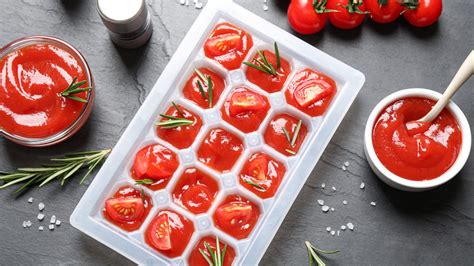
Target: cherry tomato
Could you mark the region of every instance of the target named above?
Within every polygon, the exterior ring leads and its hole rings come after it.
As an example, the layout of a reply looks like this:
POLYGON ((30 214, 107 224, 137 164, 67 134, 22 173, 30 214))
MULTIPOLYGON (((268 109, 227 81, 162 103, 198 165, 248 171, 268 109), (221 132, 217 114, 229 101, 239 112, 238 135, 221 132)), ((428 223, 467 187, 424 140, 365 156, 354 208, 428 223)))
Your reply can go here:
POLYGON ((229 195, 217 209, 214 214, 214 221, 217 227, 234 237, 238 239, 242 239, 248 237, 256 223, 260 214, 259 208, 249 200, 238 195, 229 195))
POLYGON ((418 5, 414 4, 414 5, 405 4, 407 7, 407 11, 402 16, 412 25, 418 27, 426 27, 436 22, 440 16, 442 12, 442 0, 419 0, 418 5))
POLYGON ((343 29, 352 29, 358 27, 363 21, 365 17, 365 7, 362 1, 360 4, 351 4, 353 0, 328 0, 327 9, 332 10, 336 10, 340 12, 332 12, 328 13, 328 18, 332 25, 338 28, 343 29))
POLYGON ((127 198, 124 197, 120 198, 111 198, 106 201, 106 211, 109 216, 115 221, 120 222, 129 222, 137 220, 141 218, 145 212, 144 201, 140 198, 127 198))
MULTIPOLYGON (((315 8, 313 5, 313 0, 292 0, 289 6, 287 14, 289 23, 292 28, 297 32, 301 34, 313 34, 318 32, 323 29, 326 23, 327 16, 324 12, 322 13, 317 13, 315 8)), ((326 1, 321 0, 325 3, 326 1)))
POLYGON ((370 18, 375 22, 384 24, 386 23, 390 23, 396 20, 400 15, 405 8, 400 4, 398 0, 365 0, 364 2, 367 10, 370 12, 370 18), (386 2, 386 5, 381 3, 386 2))
POLYGON ((267 108, 268 106, 267 102, 264 97, 259 94, 253 92, 249 90, 240 90, 233 93, 231 99, 230 98, 229 112, 231 116, 236 116, 242 113, 257 111, 263 110, 267 108))
POLYGON ((153 223, 151 229, 150 239, 153 246, 160 250, 171 250, 172 246, 171 239, 170 234, 171 236, 171 231, 170 227, 169 218, 167 213, 163 213, 156 218, 153 223))
POLYGON ((311 82, 305 82, 300 86, 295 89, 294 94, 295 99, 298 104, 302 107, 307 107, 324 98, 330 94, 331 92, 330 88, 325 87, 324 84, 318 84, 319 79, 311 82))
POLYGON ((258 154, 252 158, 253 159, 249 161, 247 174, 252 177, 260 181, 263 181, 267 179, 266 177, 268 168, 268 159, 266 155, 264 154, 258 154))

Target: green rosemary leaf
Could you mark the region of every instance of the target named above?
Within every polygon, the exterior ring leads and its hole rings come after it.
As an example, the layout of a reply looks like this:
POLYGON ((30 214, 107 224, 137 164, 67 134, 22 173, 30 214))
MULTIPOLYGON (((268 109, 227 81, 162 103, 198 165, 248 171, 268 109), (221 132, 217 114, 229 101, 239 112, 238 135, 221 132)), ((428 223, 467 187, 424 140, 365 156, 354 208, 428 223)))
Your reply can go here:
POLYGON ((276 59, 277 67, 277 69, 280 69, 281 65, 281 60, 279 50, 277 43, 278 42, 274 42, 274 47, 276 59))
POLYGON ((179 120, 183 118, 180 118, 164 114, 160 114, 161 117, 163 118, 167 118, 171 120, 179 120))
POLYGON ((252 181, 248 179, 244 179, 244 182, 257 188, 264 190, 266 190, 264 187, 256 183, 255 183, 252 181))
POLYGON ((64 97, 77 101, 84 103, 87 103, 88 101, 79 97, 68 95, 69 96, 64 96, 64 97))
POLYGON ((202 81, 202 82, 206 82, 206 78, 204 74, 198 69, 196 67, 195 71, 196 73, 202 81))
POLYGON ((213 85, 210 75, 207 80, 208 93, 209 103, 209 108, 212 108, 213 102, 213 85))
POLYGON ((273 69, 271 65, 268 65, 263 62, 262 61, 262 60, 258 58, 254 58, 253 60, 257 62, 260 66, 266 70, 268 74, 273 75, 274 75, 273 69))
POLYGON ((216 261, 215 265, 221 265, 221 254, 219 238, 220 237, 216 236, 216 261))
POLYGON ((272 73, 270 71, 263 68, 252 63, 248 62, 244 62, 242 63, 248 66, 258 70, 265 73, 272 75, 272 73))
POLYGON ((185 119, 179 119, 171 120, 172 119, 168 120, 162 121, 156 124, 162 128, 167 129, 174 128, 182 126, 190 125, 194 123, 193 121, 185 119))
POLYGON ((223 249, 222 251, 221 260, 221 264, 219 265, 223 266, 224 264, 225 256, 227 249, 227 244, 225 244, 223 249))
POLYGON ((136 180, 135 183, 137 185, 149 185, 154 183, 155 182, 151 179, 144 179, 140 180, 136 180))
POLYGON ((53 180, 53 179, 62 175, 73 168, 74 166, 74 164, 70 164, 65 168, 63 169, 53 173, 46 178, 39 186, 40 187, 41 187, 53 180))
POLYGON ((282 127, 282 129, 289 144, 290 143, 291 145, 291 138, 289 133, 285 127, 282 127))
POLYGON ((200 253, 209 265, 212 266, 213 264, 213 263, 209 258, 205 252, 201 249, 199 247, 199 251, 200 253))
POLYGON ((105 162, 106 158, 108 153, 104 153, 106 154, 102 154, 100 158, 99 156, 100 160, 99 158, 95 163, 91 164, 91 162, 89 162, 90 166, 89 165, 89 169, 86 173, 82 178, 80 182, 80 184, 84 184, 83 183, 90 174, 95 168, 99 164, 105 162))
POLYGON ((185 115, 183 111, 174 103, 176 102, 172 102, 172 104, 179 114, 184 117, 185 115))
POLYGON ((62 178, 61 182, 61 186, 63 186, 66 180, 81 168, 84 164, 83 162, 82 162, 78 164, 73 168, 62 178))
POLYGON ((141 189, 140 191, 140 195, 143 202, 145 202, 146 198, 145 200, 145 194, 144 189, 141 189))
POLYGON ((293 155, 296 155, 296 152, 292 150, 288 149, 285 149, 285 151, 293 155))
POLYGON ((85 155, 94 155, 105 151, 101 150, 94 150, 96 151, 91 151, 77 152, 69 153, 64 156, 65 157, 73 157, 85 155))
POLYGON ((55 168, 19 168, 16 170, 23 172, 44 172, 53 171, 59 168, 57 167, 53 167, 55 168))
POLYGON ((338 251, 340 250, 327 251, 319 249, 313 246, 309 241, 305 241, 305 245, 307 249, 309 260, 309 264, 310 266, 313 265, 313 261, 316 261, 318 266, 324 266, 326 265, 324 261, 319 257, 318 253, 327 254, 332 254, 340 252, 338 251))
POLYGON ((198 88, 203 99, 207 99, 207 97, 201 82, 200 80, 197 81, 198 87, 198 88))
POLYGON ((296 143, 296 141, 298 137, 300 129, 302 124, 302 120, 299 120, 299 121, 295 130, 292 141, 291 142, 291 147, 294 147, 296 143))
POLYGON ((62 96, 68 96, 72 94, 77 94, 82 92, 89 91, 93 88, 90 87, 85 87, 87 88, 79 88, 67 91, 68 92, 64 92, 63 91, 62 96))
POLYGON ((14 180, 6 183, 1 186, 0 185, 0 189, 2 189, 18 183, 23 182, 35 176, 35 174, 30 174, 14 180))
POLYGON ((212 249, 209 244, 205 241, 204 244, 208 250, 208 252, 209 252, 211 256, 213 261, 215 262, 216 261, 216 257, 213 250, 212 249))

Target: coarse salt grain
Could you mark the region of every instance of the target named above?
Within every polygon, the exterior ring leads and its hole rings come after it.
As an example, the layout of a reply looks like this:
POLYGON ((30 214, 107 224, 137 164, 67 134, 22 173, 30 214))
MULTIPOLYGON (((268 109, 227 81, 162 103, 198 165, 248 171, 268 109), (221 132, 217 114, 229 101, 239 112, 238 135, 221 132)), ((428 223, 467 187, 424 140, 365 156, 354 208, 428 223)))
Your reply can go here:
POLYGON ((375 207, 376 206, 376 202, 372 201, 370 204, 370 205, 375 207))
POLYGON ((325 183, 322 183, 321 186, 322 189, 326 188, 325 187, 325 183))
POLYGON ((23 221, 22 225, 24 229, 25 228, 27 227, 26 221, 23 221))
POLYGON ((327 212, 329 211, 329 206, 325 205, 323 206, 322 207, 322 211, 326 213, 327 212))
POLYGON ((48 226, 49 230, 54 230, 55 226, 54 224, 51 224, 48 226))
POLYGON ((333 185, 332 190, 335 191, 336 191, 336 189, 333 185))
POLYGON ((41 221, 44 219, 45 215, 43 213, 39 213, 37 216, 37 218, 40 222, 41 221))
POLYGON ((27 222, 26 220, 26 225, 27 227, 31 227, 32 225, 32 223, 29 219, 27 222))
POLYGON ((38 207, 39 211, 43 211, 45 208, 45 204, 41 202, 38 204, 38 207))
POLYGON ((56 216, 54 215, 52 215, 50 219, 50 223, 53 224, 56 222, 56 216))
POLYGON ((347 205, 347 201, 345 200, 344 199, 342 203, 345 205, 347 205))
POLYGON ((56 220, 55 224, 56 226, 60 226, 61 225, 61 221, 60 220, 56 220))
POLYGON ((342 165, 344 166, 341 167, 343 171, 346 171, 346 169, 347 171, 346 166, 342 165))
POLYGON ((338 237, 340 235, 340 231, 338 229, 337 234, 338 237))
POLYGON ((321 206, 325 205, 324 204, 324 200, 319 199, 318 201, 317 199, 318 204, 321 206))
POLYGON ((330 232, 330 233, 333 237, 336 233, 334 230, 330 232))
POLYGON ((350 164, 347 160, 344 164, 344 166, 349 167, 350 164))
POLYGON ((329 209, 333 212, 335 211, 335 208, 331 207, 333 208, 329 209))
POLYGON ((264 11, 268 11, 269 7, 267 4, 263 4, 263 9, 264 11))
POLYGON ((352 231, 354 230, 354 225, 353 224, 349 222, 348 224, 347 222, 347 228, 352 231))
POLYGON ((341 225, 341 230, 344 231, 346 230, 346 226, 345 225, 341 225))
POLYGON ((44 229, 44 227, 43 226, 39 226, 38 229, 39 231, 43 231, 44 229))
POLYGON ((365 188, 365 184, 363 181, 360 185, 360 189, 364 189, 365 188))
POLYGON ((327 227, 326 230, 328 232, 332 231, 331 230, 331 227, 327 227))
POLYGON ((31 197, 28 199, 28 203, 33 203, 34 200, 33 197, 31 197))

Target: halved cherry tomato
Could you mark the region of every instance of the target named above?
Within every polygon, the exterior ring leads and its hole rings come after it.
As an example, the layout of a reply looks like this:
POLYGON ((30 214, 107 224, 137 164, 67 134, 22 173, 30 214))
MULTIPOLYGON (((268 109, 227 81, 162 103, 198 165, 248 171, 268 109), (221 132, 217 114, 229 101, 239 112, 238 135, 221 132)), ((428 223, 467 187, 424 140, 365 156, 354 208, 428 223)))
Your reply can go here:
POLYGON ((403 16, 411 25, 418 27, 426 27, 431 25, 436 22, 439 18, 442 12, 442 0, 418 0, 407 3, 403 3, 407 8, 407 9, 403 16))
POLYGON ((227 69, 231 70, 239 68, 243 60, 252 46, 253 46, 253 42, 252 38, 248 33, 237 27, 229 23, 224 22, 217 25, 204 44, 204 50, 206 57, 210 58, 223 65, 227 69))
POLYGON ((172 246, 170 234, 171 234, 170 224, 169 217, 167 213, 163 213, 156 218, 153 223, 150 230, 151 232, 151 244, 156 248, 160 250, 171 250, 172 246))
POLYGON ((174 152, 160 144, 152 144, 141 149, 136 156, 131 170, 132 176, 135 180, 147 179, 151 179, 155 181, 153 185, 148 185, 151 189, 155 190, 164 188, 178 167, 178 162, 176 154, 174 152))
POLYGON ((320 84, 318 84, 317 80, 311 81, 313 80, 309 80, 304 82, 298 87, 294 90, 294 97, 297 103, 302 107, 307 107, 322 99, 330 94, 330 90, 324 87, 320 84))
POLYGON ((370 13, 369 15, 372 20, 378 23, 382 23, 383 24, 392 22, 396 20, 404 9, 398 0, 365 0, 364 3, 367 9, 370 13))
POLYGON ((268 169, 268 164, 269 162, 267 156, 264 154, 259 154, 256 156, 252 157, 248 164, 247 174, 252 177, 253 177, 258 180, 262 181, 267 179, 266 177, 268 169))
POLYGON ((236 116, 242 113, 263 110, 268 107, 268 105, 264 97, 256 93, 249 90, 244 90, 240 91, 237 91, 231 95, 229 108, 229 112, 231 116, 236 116))
POLYGON ((145 212, 144 201, 140 198, 128 198, 122 197, 120 198, 111 198, 106 201, 106 211, 109 216, 114 220, 120 222, 129 222, 137 220, 143 217, 143 215, 145 212))
POLYGON ((287 14, 289 23, 292 28, 297 32, 301 34, 313 34, 318 32, 322 30, 326 24, 327 16, 324 12, 324 8, 326 0, 320 0, 316 1, 310 0, 292 0, 289 6, 287 14), (315 4, 320 6, 320 9, 315 8, 313 2, 317 2, 315 4))
POLYGON ((194 225, 189 219, 174 211, 170 210, 161 210, 157 214, 147 227, 145 233, 145 242, 148 244, 159 252, 170 258, 181 256, 194 232, 194 225))
POLYGON ((256 205, 248 200, 238 195, 229 195, 217 209, 214 215, 214 220, 218 228, 238 239, 246 238, 252 231, 258 219, 260 212, 256 205))
POLYGON ((365 6, 361 0, 357 0, 358 2, 355 0, 328 0, 327 9, 339 11, 337 12, 332 12, 328 13, 328 18, 332 25, 338 28, 343 29, 352 29, 358 27, 363 21, 365 17, 365 6))

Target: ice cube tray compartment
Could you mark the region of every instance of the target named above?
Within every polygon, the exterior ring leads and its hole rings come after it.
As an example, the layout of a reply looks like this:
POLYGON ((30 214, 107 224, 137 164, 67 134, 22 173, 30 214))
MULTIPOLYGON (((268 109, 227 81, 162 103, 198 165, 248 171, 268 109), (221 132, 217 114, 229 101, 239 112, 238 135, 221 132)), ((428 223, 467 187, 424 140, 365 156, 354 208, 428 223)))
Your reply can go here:
POLYGON ((363 74, 305 43, 228 0, 210 0, 184 39, 142 106, 122 136, 108 159, 81 200, 71 217, 71 224, 139 264, 185 265, 192 250, 201 238, 210 235, 217 236, 235 249, 236 255, 234 265, 252 265, 258 263, 285 216, 337 127, 364 83, 363 74), (243 65, 240 69, 229 71, 216 62, 204 56, 202 45, 216 24, 225 21, 240 27, 252 36, 254 44, 244 60, 250 61, 259 49, 273 50, 273 42, 277 41, 282 57, 290 63, 292 70, 280 92, 269 93, 247 80, 245 73, 247 66, 243 65), (325 73, 336 81, 337 92, 325 114, 319 117, 312 117, 286 103, 285 92, 295 73, 307 67, 325 73), (194 232, 186 248, 181 256, 171 259, 159 253, 145 243, 144 236, 146 228, 157 213, 164 209, 171 209, 190 219, 194 225, 194 232), (177 154, 180 164, 165 188, 155 192, 145 186, 136 186, 130 174, 135 154, 144 147, 156 143, 162 144, 177 154), (135 231, 127 232, 109 222, 103 217, 102 212, 106 199, 111 197, 119 187, 125 185, 141 188, 152 198, 153 207, 140 228, 135 231), (256 132, 246 134, 222 119, 221 109, 229 93, 240 84, 266 97, 270 104, 270 109, 256 132), (173 202, 172 193, 184 170, 190 167, 196 167, 218 182, 219 190, 208 212, 196 215, 173 202), (222 201, 231 194, 241 195, 256 204, 260 210, 260 218, 248 238, 239 240, 214 227, 213 214, 222 201), (261 198, 240 184, 239 174, 248 158, 256 152, 264 152, 285 166, 286 171, 277 191, 273 197, 266 199, 261 198), (221 127, 242 139, 245 148, 232 169, 226 173, 219 173, 197 160, 197 151, 210 129, 221 127), (172 100, 201 117, 203 124, 192 145, 185 149, 179 149, 157 136, 155 122, 159 120, 159 114, 166 112, 172 100), (285 156, 265 143, 264 132, 270 120, 279 113, 287 113, 302 120, 308 131, 304 142, 296 156, 285 156), (216 105, 209 109, 204 109, 183 96, 183 88, 194 69, 205 66, 225 79, 226 85, 216 105))

